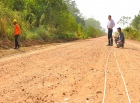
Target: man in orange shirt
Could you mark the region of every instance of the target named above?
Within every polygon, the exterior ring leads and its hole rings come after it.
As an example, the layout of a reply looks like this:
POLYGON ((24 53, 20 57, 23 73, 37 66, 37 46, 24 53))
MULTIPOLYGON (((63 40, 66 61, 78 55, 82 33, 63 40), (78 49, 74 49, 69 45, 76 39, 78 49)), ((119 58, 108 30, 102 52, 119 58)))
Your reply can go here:
POLYGON ((20 47, 20 46, 18 42, 18 38, 20 34, 20 27, 17 23, 16 19, 13 20, 14 27, 14 31, 15 43, 15 49, 21 48, 20 47))

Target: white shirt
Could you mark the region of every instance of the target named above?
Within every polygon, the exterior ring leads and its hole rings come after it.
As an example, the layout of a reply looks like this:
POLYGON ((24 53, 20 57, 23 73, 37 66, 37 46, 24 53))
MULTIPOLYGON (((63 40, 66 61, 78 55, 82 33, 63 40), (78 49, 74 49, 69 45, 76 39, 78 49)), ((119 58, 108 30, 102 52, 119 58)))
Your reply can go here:
POLYGON ((120 33, 118 37, 120 40, 120 33))
POLYGON ((111 19, 108 21, 107 28, 110 29, 108 28, 113 28, 115 25, 114 21, 111 19))

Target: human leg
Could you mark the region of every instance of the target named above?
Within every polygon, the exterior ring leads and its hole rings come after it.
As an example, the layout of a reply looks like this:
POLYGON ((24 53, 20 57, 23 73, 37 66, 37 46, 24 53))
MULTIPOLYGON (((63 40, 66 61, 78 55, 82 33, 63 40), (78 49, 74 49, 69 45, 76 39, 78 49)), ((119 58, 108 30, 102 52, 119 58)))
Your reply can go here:
POLYGON ((111 46, 111 37, 112 33, 111 35, 111 31, 112 30, 108 29, 108 45, 106 46, 111 46))
POLYGON ((15 49, 19 48, 19 46, 18 39, 19 35, 15 35, 15 49))
POLYGON ((108 32, 108 45, 107 46, 111 45, 110 44, 109 37, 109 29, 108 32))
POLYGON ((109 30, 110 38, 110 45, 113 46, 113 41, 112 34, 113 30, 109 30))

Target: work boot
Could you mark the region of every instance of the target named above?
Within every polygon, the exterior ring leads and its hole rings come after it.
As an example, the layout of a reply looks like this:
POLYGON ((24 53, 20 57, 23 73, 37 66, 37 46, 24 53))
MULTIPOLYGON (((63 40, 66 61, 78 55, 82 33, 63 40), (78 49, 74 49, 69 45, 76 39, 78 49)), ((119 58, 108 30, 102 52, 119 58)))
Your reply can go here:
POLYGON ((19 50, 20 46, 20 45, 18 45, 17 47, 19 50))
POLYGON ((124 48, 124 42, 122 45, 122 48, 124 48))
POLYGON ((108 41, 108 45, 106 46, 110 46, 110 38, 108 41))

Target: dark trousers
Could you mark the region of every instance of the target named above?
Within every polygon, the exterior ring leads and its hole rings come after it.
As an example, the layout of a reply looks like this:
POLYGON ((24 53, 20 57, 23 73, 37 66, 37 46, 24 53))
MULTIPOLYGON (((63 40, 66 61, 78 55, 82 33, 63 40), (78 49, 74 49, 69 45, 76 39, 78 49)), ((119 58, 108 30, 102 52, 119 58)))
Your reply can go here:
POLYGON ((113 45, 113 41, 112 34, 113 30, 112 29, 108 29, 108 45, 112 45, 111 46, 113 45))
POLYGON ((117 43, 119 39, 117 38, 116 37, 115 42, 117 45, 117 47, 124 47, 124 42, 117 43))
POLYGON ((15 35, 15 48, 19 48, 19 46, 18 39, 19 35, 15 35))

